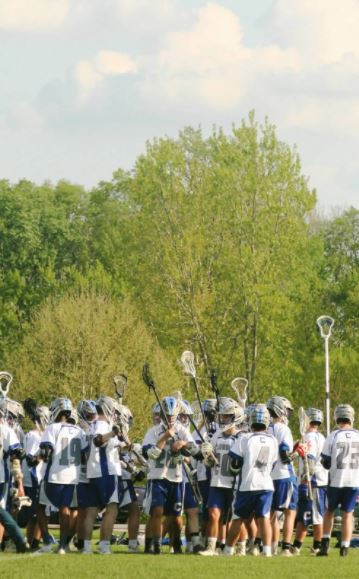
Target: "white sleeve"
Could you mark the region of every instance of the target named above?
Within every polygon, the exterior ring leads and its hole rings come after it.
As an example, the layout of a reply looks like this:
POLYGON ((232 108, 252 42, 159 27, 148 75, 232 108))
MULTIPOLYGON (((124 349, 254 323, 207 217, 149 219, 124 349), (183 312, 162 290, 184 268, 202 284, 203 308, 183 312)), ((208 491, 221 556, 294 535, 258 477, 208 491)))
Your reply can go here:
POLYGON ((55 447, 56 443, 57 435, 57 423, 55 423, 49 425, 42 434, 41 443, 45 443, 49 444, 53 447, 55 447))

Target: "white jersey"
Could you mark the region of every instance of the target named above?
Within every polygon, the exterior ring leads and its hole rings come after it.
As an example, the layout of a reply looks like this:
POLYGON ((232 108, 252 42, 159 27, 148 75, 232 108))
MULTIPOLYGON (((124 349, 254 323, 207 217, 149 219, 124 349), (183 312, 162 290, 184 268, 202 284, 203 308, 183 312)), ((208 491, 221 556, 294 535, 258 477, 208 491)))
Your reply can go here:
POLYGON ((210 487, 228 488, 232 488, 233 482, 235 477, 230 469, 230 465, 231 459, 229 455, 229 451, 237 437, 242 436, 238 431, 234 434, 227 436, 224 435, 221 428, 214 433, 211 443, 213 445, 214 453, 218 461, 218 465, 211 467, 211 478, 210 487))
POLYGON ((293 439, 292 434, 289 428, 286 424, 280 422, 269 424, 268 433, 273 435, 276 439, 278 444, 278 457, 271 474, 273 480, 278 480, 292 478, 295 476, 294 470, 292 464, 284 464, 280 458, 279 452, 283 450, 288 451, 289 453, 293 452, 293 439))
POLYGON ((4 423, 0 423, 0 483, 8 482, 9 478, 9 472, 7 462, 8 457, 9 453, 12 449, 20 448, 20 443, 18 439, 14 430, 4 423))
POLYGON ((104 435, 112 431, 112 424, 111 424, 104 420, 97 420, 90 424, 90 446, 87 464, 87 470, 86 474, 89 479, 95 478, 99 478, 105 475, 114 475, 121 476, 122 472, 119 454, 119 441, 117 437, 110 438, 103 446, 97 447, 94 445, 93 438, 99 434, 104 435))
POLYGON ((42 434, 41 443, 46 443, 52 446, 53 451, 47 465, 45 478, 49 483, 64 484, 77 484, 79 480, 82 450, 86 448, 87 442, 81 429, 76 425, 70 424, 63 422, 57 422, 49 425, 42 434))
MULTIPOLYGON (((191 433, 184 427, 180 424, 176 423, 173 427, 175 431, 175 438, 167 440, 166 444, 159 457, 155 460, 150 458, 148 459, 149 467, 149 471, 147 475, 147 480, 164 479, 174 482, 183 482, 182 463, 175 460, 171 451, 171 447, 175 439, 194 443, 191 433)), ((161 424, 152 427, 147 431, 142 444, 144 451, 147 452, 151 447, 156 446, 158 441, 168 429, 161 424)))
POLYGON ((355 488, 359 487, 359 430, 343 428, 333 431, 326 440, 322 452, 322 456, 331 458, 331 465, 329 473, 330 486, 340 488, 346 487, 355 488))
MULTIPOLYGON (((303 441, 308 447, 308 459, 314 461, 315 461, 315 469, 311 479, 311 483, 313 487, 322 487, 328 485, 328 472, 321 463, 321 455, 325 442, 325 437, 319 432, 314 431, 312 432, 308 432, 303 436, 303 441)), ((298 475, 298 483, 300 484, 304 475, 304 462, 302 458, 299 458, 298 475)))
MULTIPOLYGON (((24 487, 32 487, 37 485, 44 477, 46 470, 46 464, 41 461, 37 466, 29 467, 25 458, 22 463, 23 479, 23 483, 24 487)), ((35 458, 38 454, 41 440, 41 433, 37 429, 33 429, 25 434, 23 446, 27 457, 35 458)))
POLYGON ((271 474, 273 467, 278 455, 278 443, 274 436, 266 431, 243 434, 235 441, 230 451, 230 455, 236 457, 240 457, 244 460, 240 473, 240 482, 239 491, 270 491, 274 489, 273 480, 271 474))

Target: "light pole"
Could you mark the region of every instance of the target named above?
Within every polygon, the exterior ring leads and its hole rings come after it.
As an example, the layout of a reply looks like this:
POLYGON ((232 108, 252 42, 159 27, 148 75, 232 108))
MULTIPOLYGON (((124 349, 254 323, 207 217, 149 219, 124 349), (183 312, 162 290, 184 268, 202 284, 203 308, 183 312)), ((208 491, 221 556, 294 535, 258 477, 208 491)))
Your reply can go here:
POLYGON ((321 337, 324 339, 325 349, 325 379, 326 401, 326 415, 327 437, 330 432, 330 394, 329 371, 329 339, 331 335, 331 331, 334 324, 334 319, 327 315, 322 315, 317 320, 317 324, 320 330, 321 337))

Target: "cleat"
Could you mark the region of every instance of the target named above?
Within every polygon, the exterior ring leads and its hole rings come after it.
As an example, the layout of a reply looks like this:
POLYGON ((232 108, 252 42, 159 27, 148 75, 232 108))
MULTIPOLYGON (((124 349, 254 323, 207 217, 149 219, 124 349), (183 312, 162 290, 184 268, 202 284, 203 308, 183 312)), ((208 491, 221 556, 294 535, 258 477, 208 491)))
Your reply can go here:
POLYGON ((198 554, 202 556, 218 556, 218 552, 208 549, 207 549, 203 551, 199 551, 198 554))
POLYGON ((53 544, 47 544, 49 545, 44 545, 39 549, 33 552, 33 555, 40 555, 53 552, 52 551, 52 548, 53 544))
POLYGON ((311 547, 310 549, 310 553, 312 556, 316 556, 319 553, 320 549, 318 548, 311 547))
POLYGON ((243 544, 237 544, 236 549, 236 556, 246 556, 246 547, 245 543, 243 544))
POLYGON ((248 549, 247 554, 251 556, 259 556, 260 554, 260 550, 258 546, 257 545, 253 545, 248 549))
POLYGON ((349 548, 347 547, 342 546, 341 548, 340 546, 340 556, 348 556, 349 552, 349 548))
POLYGON ((290 550, 293 556, 299 556, 301 551, 302 550, 297 547, 293 546, 292 546, 290 550))
POLYGON ((293 555, 293 554, 290 549, 286 548, 288 549, 282 549, 281 553, 280 554, 281 556, 286 557, 292 557, 293 555))

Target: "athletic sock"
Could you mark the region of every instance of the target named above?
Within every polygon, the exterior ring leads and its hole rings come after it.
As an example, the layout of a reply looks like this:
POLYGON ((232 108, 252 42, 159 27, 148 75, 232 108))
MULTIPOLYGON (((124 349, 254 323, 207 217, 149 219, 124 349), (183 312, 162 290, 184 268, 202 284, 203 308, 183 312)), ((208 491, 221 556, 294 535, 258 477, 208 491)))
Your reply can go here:
POLYGON ((291 543, 287 542, 284 542, 283 540, 282 545, 282 550, 289 550, 291 547, 291 543))
POLYGON ((208 544, 207 549, 213 551, 214 553, 216 549, 217 539, 216 537, 208 537, 208 544))
POLYGON ((235 551, 234 547, 232 547, 225 545, 224 549, 223 550, 224 553, 232 555, 234 554, 234 549, 235 551))
POLYGON ((350 544, 350 541, 343 541, 342 539, 341 543, 341 547, 344 547, 349 548, 350 544))
POLYGON ((271 551, 271 547, 266 545, 264 545, 263 548, 263 554, 267 556, 272 554, 271 551))
POLYGON ((295 538, 293 545, 295 547, 299 549, 301 549, 302 545, 302 542, 296 539, 295 538))
POLYGON ((199 533, 192 533, 190 536, 193 547, 198 546, 200 543, 200 538, 199 533))
POLYGON ((137 548, 138 544, 138 543, 137 539, 129 539, 128 544, 129 547, 135 549, 137 548))
POLYGON ((321 541, 319 540, 313 540, 313 549, 320 549, 321 545, 321 541))
POLYGON ((92 544, 91 540, 84 540, 84 542, 83 549, 87 552, 93 551, 92 550, 92 544))
POLYGON ((76 542, 76 547, 78 550, 82 550, 84 547, 84 540, 82 539, 77 539, 76 542))
POLYGON ((40 542, 38 539, 33 539, 31 543, 31 549, 33 550, 37 550, 39 548, 40 542))
POLYGON ((161 537, 159 536, 154 536, 153 538, 154 554, 160 554, 161 552, 161 537))

